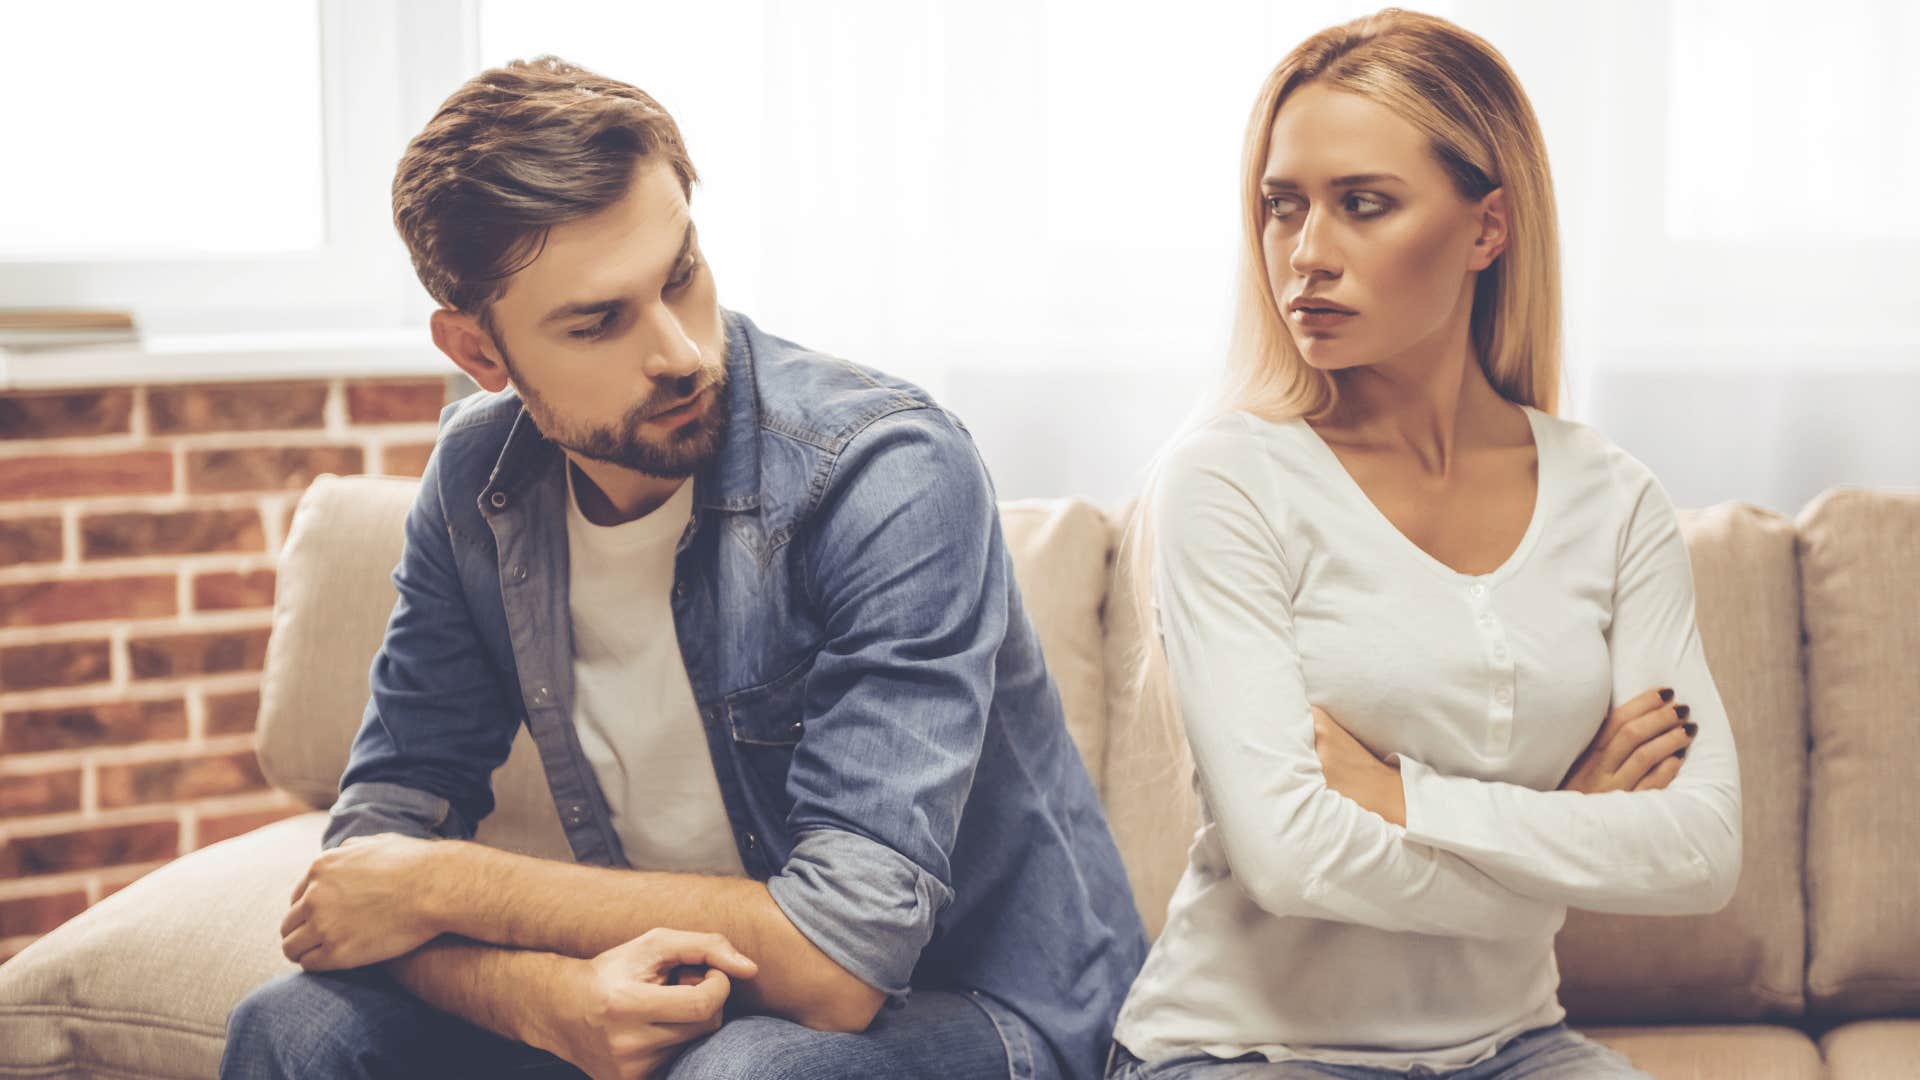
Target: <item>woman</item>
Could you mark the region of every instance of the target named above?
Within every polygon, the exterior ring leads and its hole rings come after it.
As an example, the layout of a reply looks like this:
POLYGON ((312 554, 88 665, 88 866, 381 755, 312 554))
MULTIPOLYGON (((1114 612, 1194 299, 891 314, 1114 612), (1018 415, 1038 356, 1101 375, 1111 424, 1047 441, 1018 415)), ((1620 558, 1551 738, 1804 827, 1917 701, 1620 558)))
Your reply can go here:
POLYGON ((1390 9, 1311 37, 1274 69, 1252 114, 1243 172, 1247 261, 1229 385, 1218 413, 1175 440, 1157 463, 1130 550, 1140 581, 1152 581, 1147 691, 1169 693, 1191 753, 1203 816, 1165 926, 1119 1017, 1110 1077, 1640 1077, 1625 1058, 1565 1027, 1552 943, 1568 907, 1646 914, 1710 913, 1728 902, 1741 863, 1739 769, 1727 719, 1696 634, 1690 565, 1668 496, 1648 470, 1587 426, 1557 418, 1559 295, 1554 203, 1538 122, 1507 64, 1486 42, 1440 19, 1390 9))

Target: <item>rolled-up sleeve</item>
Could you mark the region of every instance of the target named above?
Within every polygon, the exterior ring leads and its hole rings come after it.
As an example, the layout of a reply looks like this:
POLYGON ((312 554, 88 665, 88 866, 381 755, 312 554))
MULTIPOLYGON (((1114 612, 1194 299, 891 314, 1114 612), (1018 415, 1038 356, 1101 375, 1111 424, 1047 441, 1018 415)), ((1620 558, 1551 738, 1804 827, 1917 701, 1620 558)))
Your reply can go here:
POLYGON ((825 640, 804 683, 803 728, 788 775, 794 849, 767 888, 795 927, 850 973, 889 996, 907 993, 910 975, 954 893, 949 860, 975 773, 994 693, 994 665, 1007 628, 1011 573, 990 481, 966 431, 939 409, 917 408, 878 419, 850 440, 839 456, 800 556, 809 600, 821 617, 825 640))
POLYGON ((418 494, 406 518, 404 552, 392 576, 398 596, 369 675, 371 694, 322 841, 327 849, 353 836, 384 832, 469 839, 493 806, 491 773, 507 758, 519 721, 501 675, 487 657, 463 590, 446 521, 438 475, 440 450, 431 455, 418 494))
POLYGON ((395 833, 422 838, 445 836, 451 820, 452 806, 448 799, 402 784, 365 781, 345 787, 332 807, 322 840, 322 850, 332 848, 350 838, 385 833, 395 833))
POLYGON ((1708 666, 1697 628, 1691 563, 1670 498, 1651 472, 1629 459, 1620 464, 1622 498, 1628 510, 1621 539, 1611 622, 1607 630, 1615 703, 1655 687, 1671 687, 1699 728, 1676 778, 1663 790, 1593 794, 1570 791, 1538 791, 1515 784, 1446 776, 1403 756, 1401 766, 1410 839, 1461 855, 1511 888, 1573 907, 1620 914, 1669 915, 1710 913, 1726 906, 1737 884, 1742 855, 1740 770, 1731 725, 1708 666))
POLYGON ((1403 829, 1328 787, 1314 745, 1312 712, 1293 634, 1293 577, 1283 539, 1262 507, 1282 498, 1263 459, 1225 433, 1207 432, 1182 444, 1157 473, 1147 498, 1155 548, 1154 591, 1176 704, 1192 751, 1199 789, 1218 831, 1233 878, 1255 904, 1274 915, 1320 918, 1390 930, 1482 939, 1550 937, 1563 922, 1564 907, 1518 893, 1458 855, 1409 842, 1403 829))
POLYGON ((768 881, 769 891, 791 923, 817 947, 856 978, 890 995, 906 995, 911 972, 930 935, 936 918, 954 896, 947 884, 884 844, 852 832, 823 827, 801 837, 780 873, 768 881))

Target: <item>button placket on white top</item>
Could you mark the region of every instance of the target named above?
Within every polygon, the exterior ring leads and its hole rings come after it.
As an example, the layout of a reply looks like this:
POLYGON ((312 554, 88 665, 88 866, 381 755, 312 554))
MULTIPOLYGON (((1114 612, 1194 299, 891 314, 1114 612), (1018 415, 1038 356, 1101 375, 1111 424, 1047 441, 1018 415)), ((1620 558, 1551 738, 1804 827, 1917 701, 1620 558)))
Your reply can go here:
POLYGON ((1466 589, 1485 643, 1490 673, 1492 677, 1489 738, 1491 752, 1504 752, 1510 744, 1514 711, 1514 666, 1504 630, 1493 607, 1487 585, 1481 581, 1473 581, 1466 589))

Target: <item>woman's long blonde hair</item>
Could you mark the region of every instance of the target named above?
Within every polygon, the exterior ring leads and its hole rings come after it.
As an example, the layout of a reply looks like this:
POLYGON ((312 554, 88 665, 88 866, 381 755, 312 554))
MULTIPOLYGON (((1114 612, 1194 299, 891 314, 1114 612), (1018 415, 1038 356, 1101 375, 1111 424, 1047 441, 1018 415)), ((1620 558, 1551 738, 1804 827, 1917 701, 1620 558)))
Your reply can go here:
MULTIPOLYGON (((1470 326, 1470 343, 1491 385, 1508 400, 1555 414, 1559 406, 1561 306, 1557 216, 1544 142, 1534 112, 1506 60, 1485 40, 1441 18, 1393 7, 1322 31, 1302 42, 1275 67, 1261 88, 1247 127, 1240 178, 1243 234, 1236 311, 1223 384, 1180 433, 1237 409, 1277 422, 1325 416, 1338 400, 1333 374, 1311 367, 1297 349, 1269 283, 1262 240, 1267 214, 1261 185, 1275 115, 1292 92, 1311 83, 1361 96, 1389 108, 1427 135, 1430 148, 1464 198, 1476 201, 1497 187, 1505 187, 1509 240, 1498 260, 1477 275, 1470 326)), ((1148 468, 1142 498, 1123 535, 1118 558, 1131 615, 1141 629, 1131 666, 1133 700, 1150 716, 1157 716, 1170 745, 1166 765, 1183 763, 1186 749, 1169 680, 1153 597, 1153 542, 1146 508, 1165 450, 1148 468)))

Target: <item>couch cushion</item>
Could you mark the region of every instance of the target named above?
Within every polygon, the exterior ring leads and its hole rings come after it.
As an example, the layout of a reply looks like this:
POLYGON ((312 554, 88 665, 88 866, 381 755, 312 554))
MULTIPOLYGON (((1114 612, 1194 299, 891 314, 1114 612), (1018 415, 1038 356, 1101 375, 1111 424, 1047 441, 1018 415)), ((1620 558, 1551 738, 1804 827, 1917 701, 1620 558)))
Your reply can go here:
POLYGON ((273 625, 269 641, 258 723, 258 756, 268 781, 319 809, 335 800, 348 749, 362 718, 369 694, 368 674, 397 595, 390 578, 403 550, 403 523, 419 483, 407 479, 322 475, 315 479, 301 498, 279 560, 273 625))
POLYGON ((1101 617, 1112 542, 1108 521, 1092 503, 1077 499, 1015 501, 1000 505, 1002 524, 1025 607, 1040 636, 1046 665, 1058 688, 1070 733, 1098 789, 1103 784, 1106 747, 1106 684, 1101 617))
POLYGON ((1564 1004, 1574 1022, 1670 1022, 1683 1019, 1751 1019, 1802 1013, 1805 929, 1801 882, 1806 756, 1806 738, 1794 527, 1787 519, 1751 506, 1724 504, 1679 514, 1694 573, 1697 621, 1708 662, 1735 733, 1743 795, 1743 862, 1738 888, 1729 906, 1714 915, 1654 918, 1607 915, 1572 909, 1557 942, 1564 1004))
POLYGON ((1916 784, 1914 733, 1920 719, 1920 494, 1837 490, 1813 501, 1799 517, 1812 746, 1807 868, 1809 955, 1807 981, 1810 1005, 1817 1012, 1848 1015, 1920 1009, 1920 859, 1915 823, 1920 821, 1920 784, 1916 784))
MULTIPOLYGON (((1740 887, 1728 908, 1711 916, 1676 918, 1622 917, 1572 911, 1556 945, 1562 972, 1562 998, 1575 1022, 1749 1018, 1800 1012, 1804 937, 1800 866, 1805 749, 1794 531, 1791 523, 1760 509, 1728 505, 1680 515, 1695 572, 1698 619, 1709 662, 1735 727, 1742 765, 1744 854, 1740 887)), ((1195 826, 1196 804, 1183 747, 1168 745, 1165 714, 1138 701, 1124 677, 1140 638, 1130 602, 1132 583, 1122 560, 1117 559, 1107 611, 1110 683, 1107 809, 1149 931, 1157 935, 1195 826)), ((1114 526, 1121 529, 1129 506, 1115 515, 1114 526)))
POLYGON ((1806 1034, 1792 1028, 1764 1025, 1704 1025, 1700 1026, 1580 1027, 1581 1033, 1616 1050, 1658 1080, 1815 1080, 1823 1075, 1819 1051, 1806 1034))
POLYGON ((1909 1080, 1920 1075, 1920 1019, 1882 1019, 1850 1022, 1827 1032, 1820 1040, 1820 1048, 1829 1076, 1836 1080, 1909 1080))
MULTIPOLYGON (((394 478, 321 476, 302 497, 281 560, 259 721, 259 754, 267 779, 319 809, 331 805, 368 697, 367 675, 396 597, 390 576, 401 555, 404 519, 419 482, 394 478)), ((1110 543, 1107 524, 1098 510, 1084 501, 1066 499, 1009 503, 1002 507, 1002 524, 1023 596, 1063 702, 1069 728, 1098 786, 1101 776, 1105 684, 1099 616, 1110 543)), ((531 736, 522 727, 509 758, 493 778, 497 809, 481 824, 477 839, 494 846, 549 858, 571 858, 531 736)))
POLYGON ((251 988, 295 967, 279 952, 279 928, 293 888, 317 852, 325 815, 314 813, 284 820, 176 860, 113 894, 34 943, 0 967, 0 1076, 106 1075, 198 1079, 217 1074, 228 1012, 251 988))
POLYGON ((1131 523, 1138 502, 1133 500, 1110 512, 1108 521, 1116 539, 1105 607, 1108 730, 1105 809, 1149 938, 1157 937, 1165 923, 1167 905, 1185 867, 1186 853, 1197 825, 1198 811, 1190 754, 1166 703, 1143 701, 1135 688, 1143 634, 1134 610, 1136 591, 1124 544, 1126 527, 1131 523))

